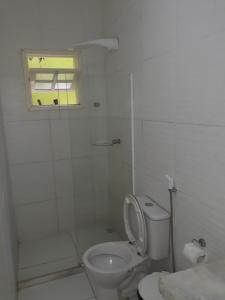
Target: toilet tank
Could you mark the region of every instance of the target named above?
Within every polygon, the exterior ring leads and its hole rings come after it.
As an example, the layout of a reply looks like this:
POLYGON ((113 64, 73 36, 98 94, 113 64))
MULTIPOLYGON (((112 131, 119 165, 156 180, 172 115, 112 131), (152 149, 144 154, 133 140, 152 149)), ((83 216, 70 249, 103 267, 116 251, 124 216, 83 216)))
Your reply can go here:
POLYGON ((151 259, 156 260, 160 260, 165 258, 169 256, 169 238, 170 216, 168 212, 157 204, 154 200, 146 196, 139 196, 138 199, 143 211, 145 217, 147 230, 147 239, 148 241, 147 254, 151 259))

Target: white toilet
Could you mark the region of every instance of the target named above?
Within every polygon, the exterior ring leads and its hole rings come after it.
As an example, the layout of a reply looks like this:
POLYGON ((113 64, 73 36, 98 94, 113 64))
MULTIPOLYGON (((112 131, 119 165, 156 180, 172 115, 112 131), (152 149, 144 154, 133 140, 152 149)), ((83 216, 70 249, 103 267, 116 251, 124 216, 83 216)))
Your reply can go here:
POLYGON ((131 289, 136 293, 139 281, 148 274, 151 260, 160 260, 168 257, 169 251, 169 214, 151 199, 145 196, 140 196, 136 197, 132 195, 128 195, 125 199, 124 204, 124 218, 125 228, 129 241, 110 242, 96 245, 90 248, 84 253, 83 260, 88 274, 94 287, 96 294, 98 300, 119 300, 119 290, 128 291, 131 289))

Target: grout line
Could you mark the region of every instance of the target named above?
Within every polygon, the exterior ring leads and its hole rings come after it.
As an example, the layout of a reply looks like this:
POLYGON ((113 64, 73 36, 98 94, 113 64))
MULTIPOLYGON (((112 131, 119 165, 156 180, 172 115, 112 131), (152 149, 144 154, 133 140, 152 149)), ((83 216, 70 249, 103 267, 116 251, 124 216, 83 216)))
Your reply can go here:
POLYGON ((84 273, 84 271, 83 267, 78 266, 80 267, 75 267, 67 269, 57 272, 47 274, 43 276, 38 276, 31 279, 18 282, 17 287, 18 291, 28 288, 33 286, 40 285, 53 281, 65 278, 77 274, 84 273))
POLYGON ((52 165, 53 180, 55 200, 54 202, 55 204, 57 224, 56 223, 57 228, 57 232, 60 233, 60 225, 59 210, 57 194, 56 174, 56 170, 54 158, 55 156, 53 144, 52 127, 51 121, 49 118, 48 120, 49 134, 50 144, 52 159, 51 165, 52 165))
POLYGON ((144 118, 139 117, 135 117, 135 120, 145 122, 159 123, 164 124, 181 125, 199 126, 206 127, 215 127, 224 128, 225 126, 225 124, 213 124, 201 123, 185 122, 170 121, 156 120, 144 118))
MULTIPOLYGON (((43 262, 36 264, 25 267, 21 267, 21 269, 19 266, 19 270, 26 270, 37 267, 44 265, 49 264, 60 262, 66 261, 70 259, 74 259, 74 256, 67 256, 65 257, 60 257, 54 260, 49 260, 45 262, 43 262)), ((75 266, 74 266, 72 267, 77 267, 75 266)))
POLYGON ((82 264, 82 258, 79 252, 77 244, 78 243, 76 238, 76 234, 75 231, 73 231, 69 233, 70 236, 72 240, 73 244, 75 250, 80 263, 82 264))
MULTIPOLYGON (((18 207, 22 207, 31 205, 35 205, 35 204, 37 205, 43 203, 50 202, 54 202, 56 198, 52 198, 48 199, 39 201, 31 201, 27 203, 23 203, 17 204, 15 202, 15 206, 16 208, 18 207)), ((59 199, 61 199, 60 197, 59 199)))
POLYGON ((60 159, 54 159, 38 161, 34 161, 20 162, 9 162, 10 166, 10 167, 22 165, 35 164, 48 164, 56 162, 67 161, 74 159, 80 159, 89 158, 92 156, 90 155, 82 155, 80 156, 75 156, 67 157, 60 159))

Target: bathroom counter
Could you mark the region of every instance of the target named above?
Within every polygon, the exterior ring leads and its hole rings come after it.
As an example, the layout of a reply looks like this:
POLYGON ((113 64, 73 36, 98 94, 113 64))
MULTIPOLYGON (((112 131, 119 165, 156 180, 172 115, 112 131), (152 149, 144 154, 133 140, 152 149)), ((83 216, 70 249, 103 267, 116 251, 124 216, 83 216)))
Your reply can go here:
POLYGON ((162 274, 159 279, 159 289, 161 293, 165 300, 225 300, 225 260, 221 260, 213 263, 207 264, 202 264, 189 269, 172 274, 167 274, 169 275, 162 274))

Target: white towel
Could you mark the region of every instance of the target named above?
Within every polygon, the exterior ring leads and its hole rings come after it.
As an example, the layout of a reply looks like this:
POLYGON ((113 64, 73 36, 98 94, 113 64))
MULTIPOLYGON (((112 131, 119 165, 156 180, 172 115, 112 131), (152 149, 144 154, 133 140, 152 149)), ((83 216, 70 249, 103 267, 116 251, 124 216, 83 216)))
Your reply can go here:
POLYGON ((166 300, 225 300, 225 260, 219 262, 210 264, 203 264, 187 270, 178 272, 173 274, 165 275, 160 276, 159 281, 159 288, 160 292, 166 300))

